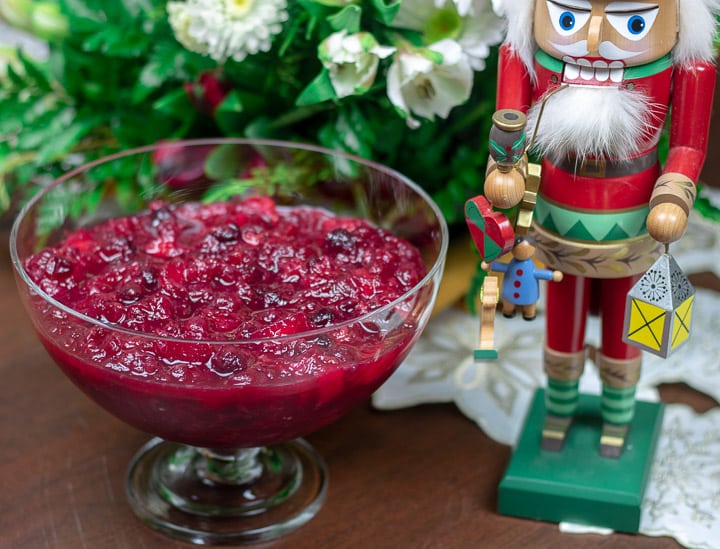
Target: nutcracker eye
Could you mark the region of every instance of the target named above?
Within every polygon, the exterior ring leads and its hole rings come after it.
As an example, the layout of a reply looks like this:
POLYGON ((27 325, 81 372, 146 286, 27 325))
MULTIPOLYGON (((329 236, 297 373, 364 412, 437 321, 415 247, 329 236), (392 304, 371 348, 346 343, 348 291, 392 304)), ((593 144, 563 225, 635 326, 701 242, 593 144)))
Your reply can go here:
POLYGON ((590 10, 566 5, 562 3, 550 0, 546 0, 546 4, 549 12, 551 21, 554 28, 557 33, 562 36, 570 36, 576 33, 586 24, 589 19, 591 14, 590 10))
POLYGON ((660 8, 656 7, 651 9, 638 12, 626 13, 607 13, 606 16, 608 21, 615 29, 620 34, 625 38, 634 41, 638 41, 644 38, 649 32, 654 24, 660 8))

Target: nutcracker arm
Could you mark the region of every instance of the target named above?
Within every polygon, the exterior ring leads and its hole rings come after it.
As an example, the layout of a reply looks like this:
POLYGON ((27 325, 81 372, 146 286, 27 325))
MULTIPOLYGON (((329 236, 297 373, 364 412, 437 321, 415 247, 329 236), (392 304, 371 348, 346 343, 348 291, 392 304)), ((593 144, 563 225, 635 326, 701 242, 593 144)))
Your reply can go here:
POLYGON ((497 77, 497 95, 496 106, 497 110, 508 109, 514 109, 525 113, 529 110, 532 99, 532 78, 523 61, 515 50, 509 44, 505 44, 500 47, 499 56, 499 63, 497 77))
POLYGON ((708 143, 716 74, 715 66, 710 62, 697 61, 682 67, 677 67, 673 82, 672 114, 669 139, 669 151, 663 170, 666 173, 674 172, 684 174, 690 181, 697 182, 705 159, 708 143))
POLYGON ((647 219, 648 232, 656 240, 666 245, 679 239, 685 233, 689 213, 696 196, 695 183, 699 177, 706 155, 715 82, 715 66, 708 62, 698 61, 677 69, 675 74, 669 149, 663 172, 656 184, 650 200, 650 212, 647 219))
POLYGON ((491 159, 488 166, 483 194, 493 206, 503 209, 513 207, 522 200, 525 190, 525 174, 522 163, 526 142, 525 129, 527 112, 530 106, 532 97, 532 79, 522 59, 510 45, 505 44, 500 48, 497 87, 496 111, 493 117, 493 128, 491 129, 489 146, 491 159))

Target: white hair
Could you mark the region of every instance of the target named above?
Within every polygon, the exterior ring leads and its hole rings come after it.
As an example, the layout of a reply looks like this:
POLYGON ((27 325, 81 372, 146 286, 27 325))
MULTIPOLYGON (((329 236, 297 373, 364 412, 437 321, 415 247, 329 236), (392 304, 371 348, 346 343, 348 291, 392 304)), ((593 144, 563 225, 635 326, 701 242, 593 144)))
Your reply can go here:
MULTIPOLYGON (((678 42, 672 51, 673 63, 682 64, 694 59, 709 61, 714 59, 714 41, 717 30, 717 15, 720 11, 720 0, 678 0, 679 9, 678 42)), ((533 34, 533 19, 535 0, 494 0, 495 10, 507 17, 507 32, 505 41, 523 61, 531 75, 534 75, 533 60, 536 45, 533 34)))
POLYGON ((717 15, 720 10, 720 0, 679 0, 679 23, 678 42, 672 52, 674 63, 681 64, 693 59, 700 59, 709 61, 714 58, 714 42, 717 30, 717 15))

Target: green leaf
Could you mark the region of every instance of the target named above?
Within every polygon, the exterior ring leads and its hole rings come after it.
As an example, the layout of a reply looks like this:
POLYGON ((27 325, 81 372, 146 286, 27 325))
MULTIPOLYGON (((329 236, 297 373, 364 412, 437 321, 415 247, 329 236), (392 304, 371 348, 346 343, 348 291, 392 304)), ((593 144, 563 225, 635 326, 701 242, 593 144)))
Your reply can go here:
POLYGON ((309 0, 309 3, 313 3, 326 6, 335 7, 341 7, 347 4, 347 0, 309 0))
POLYGON ((22 101, 16 97, 0 100, 0 139, 6 138, 21 131, 25 124, 24 119, 26 119, 28 113, 33 107, 36 101, 22 101))
POLYGON ((232 179, 220 184, 214 186, 206 191, 201 200, 205 203, 209 203, 221 201, 226 201, 235 197, 243 194, 257 183, 254 178, 247 178, 245 179, 232 179))
POLYGON ((131 58, 137 57, 148 49, 149 43, 149 37, 143 33, 138 32, 126 29, 120 26, 106 26, 101 30, 85 39, 82 44, 82 49, 87 52, 98 52, 106 55, 131 58))
POLYGON ((261 109, 265 107, 265 99, 261 96, 257 94, 240 89, 234 89, 225 97, 216 110, 217 115, 224 113, 244 113, 261 112, 261 109))
POLYGON ((183 87, 179 87, 170 91, 152 103, 152 109, 159 113, 175 117, 183 116, 184 113, 195 111, 190 100, 187 95, 187 93, 183 87))
POLYGON ((291 19, 287 28, 282 34, 283 39, 278 50, 278 56, 283 57, 293 43, 302 25, 304 24, 308 17, 306 13, 302 13, 297 15, 291 19))
POLYGON ((22 51, 18 50, 18 57, 28 78, 34 82, 39 89, 46 92, 50 92, 52 88, 51 87, 48 78, 43 70, 33 61, 24 55, 22 51))
POLYGON ((360 24, 362 13, 362 7, 355 5, 348 5, 338 12, 328 17, 327 20, 332 28, 336 31, 346 30, 348 34, 354 34, 360 32, 360 24))
POLYGON ((42 165, 60 159, 65 155, 86 136, 94 129, 102 123, 102 116, 97 115, 86 118, 75 118, 69 126, 47 141, 38 149, 35 164, 42 165))
POLYGON ((379 20, 386 25, 390 25, 396 16, 401 4, 401 0, 392 1, 387 5, 384 0, 372 0, 373 7, 374 7, 379 20))
POLYGON ((22 76, 17 72, 13 66, 10 63, 6 65, 6 72, 12 84, 16 86, 17 88, 22 89, 25 87, 25 82, 22 76))
POLYGON ((702 190, 702 186, 698 184, 698 196, 694 204, 694 209, 704 218, 716 222, 720 222, 720 208, 714 205, 710 199, 703 195, 702 190))
POLYGON ((51 140, 55 139, 70 126, 75 116, 75 109, 69 106, 65 106, 44 113, 36 119, 33 125, 24 129, 19 135, 17 141, 17 147, 22 150, 29 150, 39 148, 51 140))
POLYGON ((156 90, 168 83, 174 81, 180 81, 184 82, 191 81, 201 72, 212 67, 212 62, 192 52, 187 51, 178 44, 160 42, 147 57, 147 61, 140 71, 132 93, 132 103, 141 103, 156 90))
POLYGON ((325 147, 344 151, 362 157, 371 158, 373 147, 376 137, 370 126, 361 113, 357 108, 350 107, 340 111, 335 119, 323 127, 319 133, 320 141, 325 147))
POLYGON ((5 180, 4 174, 0 173, 0 213, 4 213, 10 208, 11 202, 11 193, 5 180))
POLYGON ((296 101, 296 106, 301 106, 314 104, 337 98, 334 88, 333 88, 329 73, 327 69, 323 69, 319 75, 301 92, 296 101))
POLYGON ((266 103, 265 98, 259 95, 239 89, 235 89, 229 93, 215 110, 214 115, 216 122, 226 135, 242 135, 247 124, 253 113, 263 112, 266 107, 266 103))
POLYGON ((236 177, 244 171, 247 167, 250 159, 239 155, 240 151, 247 151, 247 149, 239 147, 234 144, 225 144, 219 146, 212 150, 206 159, 204 169, 206 175, 212 179, 220 181, 220 180, 231 179, 236 177))
POLYGON ((132 92, 132 101, 135 105, 143 101, 156 90, 161 87, 168 78, 168 74, 166 65, 155 60, 152 60, 144 66, 139 75, 132 92))
POLYGON ((329 11, 327 6, 331 6, 335 7, 337 4, 337 2, 322 2, 315 0, 298 0, 298 3, 314 18, 319 18, 326 17, 329 11))

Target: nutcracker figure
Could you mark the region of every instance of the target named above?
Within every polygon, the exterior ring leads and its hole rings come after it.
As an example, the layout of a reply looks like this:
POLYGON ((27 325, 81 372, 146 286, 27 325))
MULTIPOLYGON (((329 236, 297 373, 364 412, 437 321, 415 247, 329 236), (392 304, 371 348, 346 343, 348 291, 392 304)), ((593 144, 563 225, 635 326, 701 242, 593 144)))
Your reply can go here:
POLYGON ((635 388, 640 374, 641 350, 622 341, 626 295, 668 244, 682 237, 696 192, 695 187, 705 156, 714 87, 713 42, 716 30, 717 0, 507 0, 503 3, 508 25, 507 37, 500 51, 497 104, 505 119, 528 121, 524 129, 515 124, 493 129, 508 138, 491 137, 491 151, 496 150, 486 179, 484 195, 495 208, 508 208, 522 201, 528 166, 515 153, 524 131, 541 165, 540 187, 534 205, 531 233, 537 244, 537 258, 550 269, 565 273, 561 281, 548 285, 546 337, 543 362, 547 380, 542 448, 561 450, 577 406, 579 380, 588 354, 585 343, 586 317, 590 311, 600 314, 602 330, 600 347, 592 353, 602 379, 600 454, 616 457, 621 454, 635 408, 635 388), (668 121, 669 151, 662 166, 658 159, 658 144, 668 121))

